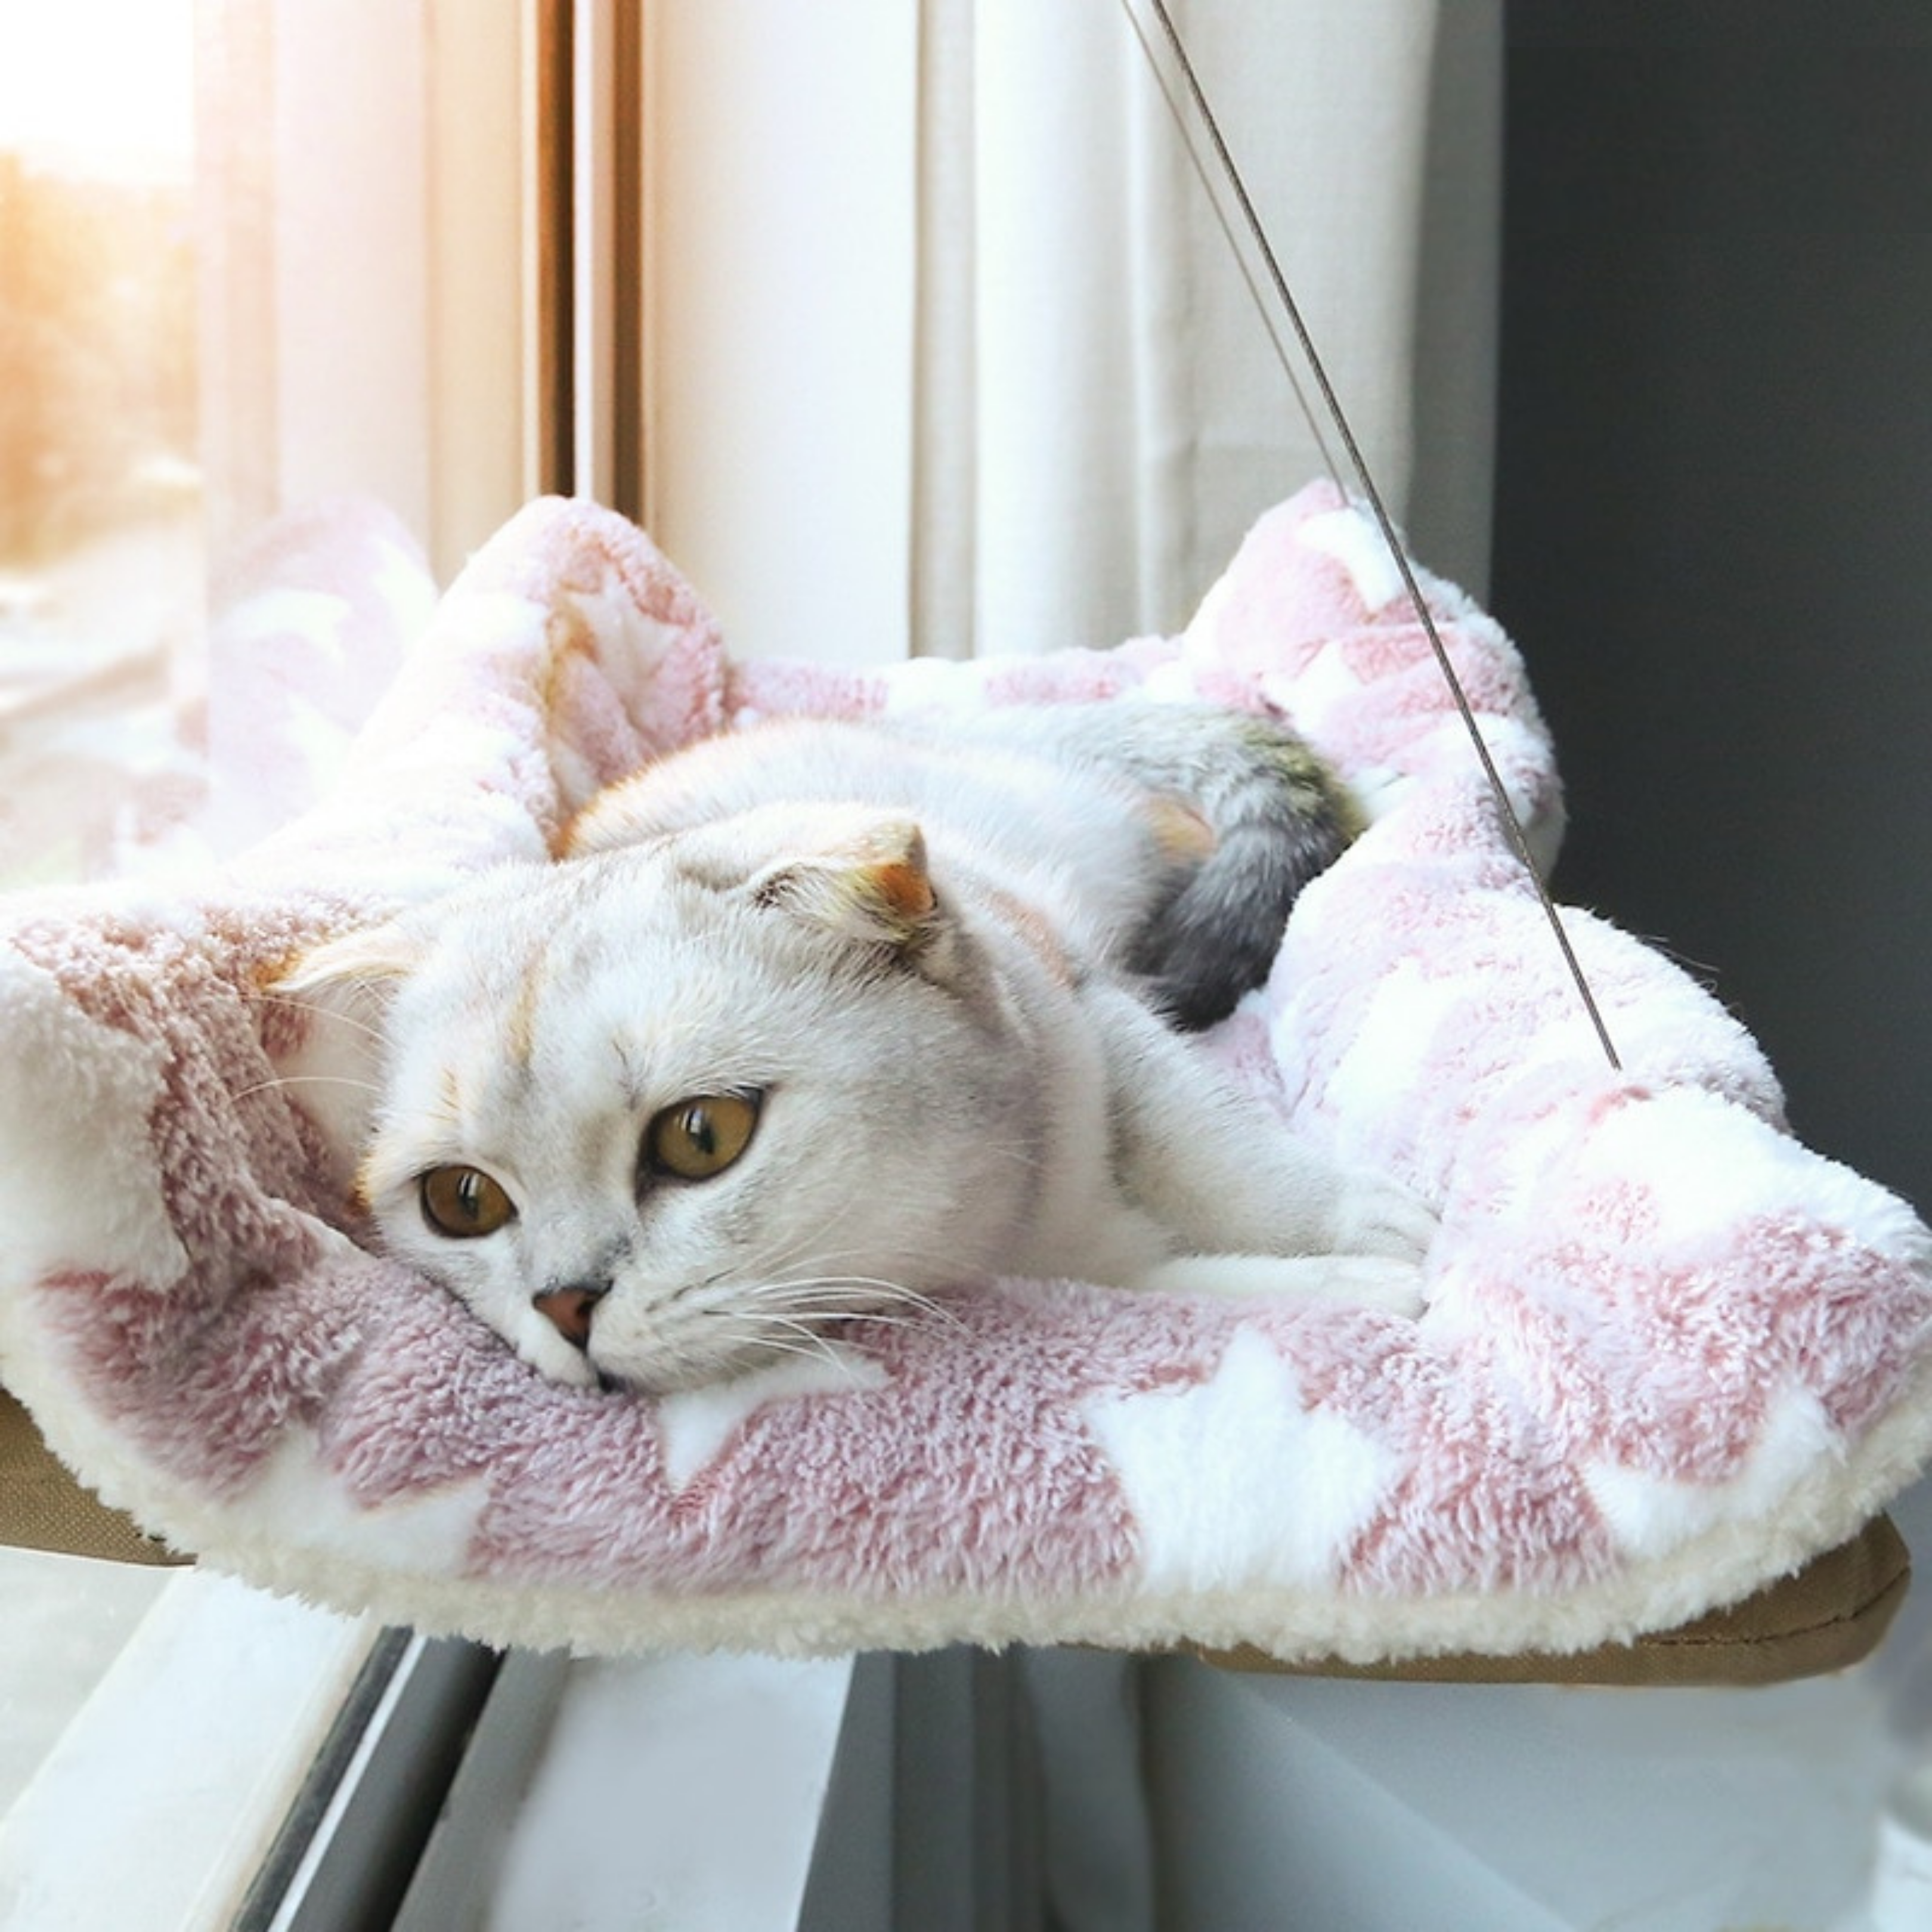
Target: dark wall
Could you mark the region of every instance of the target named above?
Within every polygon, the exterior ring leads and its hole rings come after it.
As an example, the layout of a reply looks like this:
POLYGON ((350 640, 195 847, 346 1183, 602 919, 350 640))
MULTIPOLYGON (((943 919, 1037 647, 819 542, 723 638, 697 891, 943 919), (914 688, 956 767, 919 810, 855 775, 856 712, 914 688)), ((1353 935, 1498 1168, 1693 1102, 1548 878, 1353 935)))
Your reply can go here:
POLYGON ((1493 606, 1522 646, 1557 740, 1573 821, 1556 887, 1694 963, 1770 1052, 1804 1139, 1932 1207, 1932 6, 1925 1, 1514 0, 1508 7, 1504 274, 1493 606))

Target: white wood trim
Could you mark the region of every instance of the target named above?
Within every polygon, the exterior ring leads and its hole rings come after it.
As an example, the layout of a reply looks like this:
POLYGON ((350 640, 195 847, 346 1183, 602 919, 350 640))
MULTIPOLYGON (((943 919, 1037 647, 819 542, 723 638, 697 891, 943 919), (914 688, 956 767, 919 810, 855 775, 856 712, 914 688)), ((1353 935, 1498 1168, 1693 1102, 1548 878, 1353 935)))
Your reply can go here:
POLYGON ((617 148, 614 66, 616 27, 613 0, 572 0, 572 320, 574 490, 606 505, 615 502, 616 427, 613 410, 617 274, 615 162, 617 148))
POLYGON ((530 406, 524 374, 529 326, 523 241, 535 148, 524 118, 524 44, 520 0, 428 0, 428 305, 430 496, 428 542, 436 577, 446 582, 472 550, 533 493, 526 478, 524 418, 530 406))

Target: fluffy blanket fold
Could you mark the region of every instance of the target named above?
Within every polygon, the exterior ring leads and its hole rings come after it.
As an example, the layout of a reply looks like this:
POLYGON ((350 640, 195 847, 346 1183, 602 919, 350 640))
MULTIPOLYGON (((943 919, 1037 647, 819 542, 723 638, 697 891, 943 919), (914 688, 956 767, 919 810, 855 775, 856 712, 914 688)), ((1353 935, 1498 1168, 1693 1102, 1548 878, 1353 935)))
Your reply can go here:
MULTIPOLYGON (((1574 1649, 1672 1624, 1738 1598, 1852 1533, 1932 1452, 1932 1238, 1903 1202, 1791 1138, 1772 1075, 1745 1031, 1672 964, 1595 918, 1565 916, 1625 1065, 1608 1068, 1506 839, 1436 664, 1368 525, 1323 486, 1264 518, 1183 635, 1048 658, 854 671, 733 662, 696 597, 637 530, 586 504, 535 504, 500 532, 447 594, 355 740, 334 789, 266 842, 168 885, 125 878, 0 905, 0 1377, 86 1480, 175 1544, 268 1586, 494 1642, 610 1649, 727 1644, 787 1652, 977 1642, 1251 1644, 1287 1658, 1574 1649), (657 1402, 547 1385, 446 1297, 356 1243, 328 1150, 326 1078, 301 1014, 262 989, 300 947, 502 859, 534 859, 590 791, 670 746, 761 713, 1106 698, 1130 688, 1281 708, 1370 802, 1374 824, 1297 908, 1270 983, 1207 1041, 1310 1135, 1396 1173, 1444 1211, 1420 1321, 1345 1308, 1132 1297, 1075 1283, 962 1282, 946 1324, 856 1330, 824 1359, 657 1402)), ((1493 622, 1448 586, 1425 580, 1486 736, 1534 837, 1547 848, 1560 818, 1553 760, 1515 652, 1493 622)))

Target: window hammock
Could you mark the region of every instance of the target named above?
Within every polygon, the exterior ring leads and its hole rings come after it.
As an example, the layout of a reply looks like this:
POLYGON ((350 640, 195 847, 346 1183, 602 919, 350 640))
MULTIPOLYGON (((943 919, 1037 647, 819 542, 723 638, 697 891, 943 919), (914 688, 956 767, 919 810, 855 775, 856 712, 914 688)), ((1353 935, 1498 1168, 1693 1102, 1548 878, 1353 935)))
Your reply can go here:
MULTIPOLYGON (((723 1646, 790 1652, 1016 1642, 1207 1649, 1297 1666, 1636 1678, 1775 1675, 1844 1662, 1875 1642, 1904 1582, 1897 1540, 1871 1520, 1932 1451, 1932 1238, 1904 1202, 1792 1138, 1772 1074, 1745 1030, 1672 964, 1595 917, 1564 921, 1623 1062, 1611 1067, 1586 1019, 1430 649, 1372 523, 1324 483, 1264 517, 1182 634, 1041 658, 907 664, 874 673, 733 661, 694 593, 633 526, 586 503, 533 504, 478 554, 367 713, 343 782, 262 844, 169 884, 132 878, 17 896, 0 908, 0 1376, 64 1464, 154 1538, 266 1586, 488 1641, 603 1651, 723 1646), (1202 1044, 1340 1156, 1383 1167, 1442 1209, 1422 1317, 1308 1304, 1161 1299, 1063 1282, 964 1282, 943 1324, 850 1329, 829 1360, 657 1401, 547 1384, 452 1300, 358 1244, 328 1150, 326 1042, 264 987, 302 948, 506 859, 532 859, 595 788, 688 739, 769 714, 1110 699, 1128 692, 1281 709, 1357 788, 1373 823, 1295 907, 1272 979, 1202 1044), (1736 1618, 1682 1628, 1805 1570, 1736 1618)), ((261 784, 286 787, 331 664, 383 662, 409 584, 393 550, 357 526, 259 559, 255 596, 298 586, 332 596, 232 610, 214 647, 224 697, 251 721, 261 784), (264 623, 298 608, 316 616, 260 670, 264 623)), ((1421 577, 1439 633, 1531 843, 1547 853, 1561 817, 1555 766, 1519 658, 1496 624, 1451 586, 1421 577)), ((7 1494, 52 1506, 30 1471, 7 1494)))

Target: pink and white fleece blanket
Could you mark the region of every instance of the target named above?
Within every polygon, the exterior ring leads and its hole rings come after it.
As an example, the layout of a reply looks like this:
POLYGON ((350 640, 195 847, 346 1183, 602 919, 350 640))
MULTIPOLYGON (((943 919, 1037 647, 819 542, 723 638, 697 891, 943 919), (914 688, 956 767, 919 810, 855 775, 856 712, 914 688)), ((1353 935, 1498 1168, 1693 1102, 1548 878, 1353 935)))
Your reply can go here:
MULTIPOLYGON (((1046 658, 851 670, 733 662, 693 592, 634 527, 584 503, 532 505, 480 553, 405 654, 397 646, 423 580, 365 531, 326 583, 248 584, 228 620, 230 782, 286 796, 295 774, 340 764, 328 793, 266 841, 180 873, 18 896, 0 910, 0 1375, 84 1479, 175 1545, 272 1588, 493 1641, 603 1649, 716 1645, 790 1652, 977 1642, 1251 1644, 1290 1659, 1577 1649, 1675 1623, 1741 1597, 1851 1534, 1916 1474, 1932 1448, 1932 1238, 1900 1201, 1791 1138, 1772 1073, 1745 1030, 1672 964, 1595 918, 1565 916, 1624 1064, 1613 1072, 1580 1010, 1423 634, 1369 524, 1320 486, 1264 518, 1184 634, 1046 658), (827 1359, 660 1401, 549 1385, 448 1297, 369 1248, 344 1206, 304 1016, 264 989, 303 946, 503 860, 538 860, 590 792, 668 748, 760 714, 1092 700, 1133 689, 1280 709, 1349 777, 1373 823, 1295 909, 1270 982, 1204 1042, 1306 1134, 1395 1174, 1442 1210, 1421 1318, 1325 1305, 1136 1297, 1070 1281, 962 1281, 944 1324, 851 1330, 827 1359), (398 668, 368 714, 318 689, 392 652, 398 668)), ((1561 820, 1554 761, 1516 655, 1494 622, 1449 586, 1424 579, 1474 710, 1532 838, 1547 850, 1561 820)), ((231 792, 211 820, 246 822, 231 792)))

